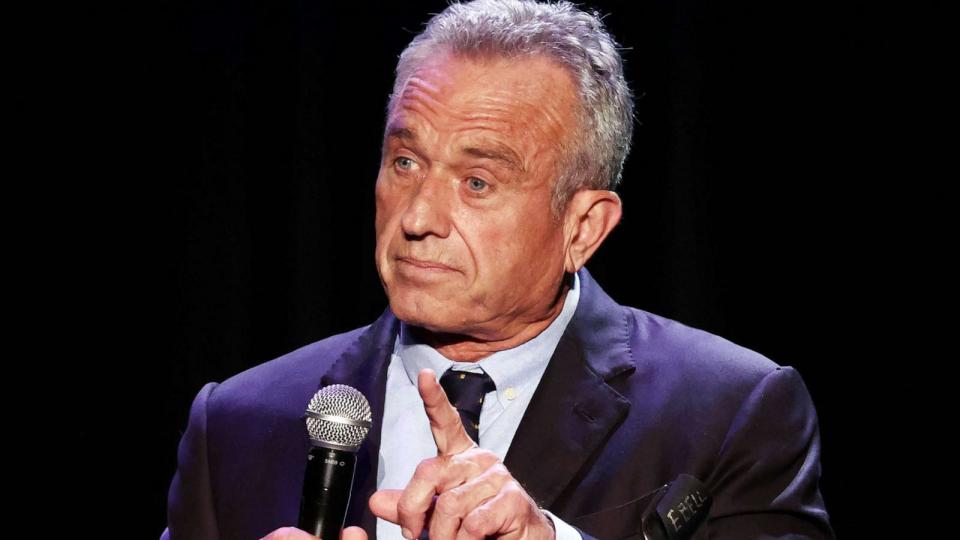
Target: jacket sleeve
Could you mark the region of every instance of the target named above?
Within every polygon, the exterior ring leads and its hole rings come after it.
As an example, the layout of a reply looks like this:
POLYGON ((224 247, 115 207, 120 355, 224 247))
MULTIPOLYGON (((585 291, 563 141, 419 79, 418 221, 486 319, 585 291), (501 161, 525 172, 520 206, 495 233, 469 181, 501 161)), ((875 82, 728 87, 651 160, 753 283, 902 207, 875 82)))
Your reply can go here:
POLYGON ((207 403, 218 383, 211 382, 205 385, 195 398, 191 407, 187 429, 180 441, 178 452, 178 466, 168 494, 168 520, 166 529, 161 536, 161 540, 215 539, 219 537, 218 532, 211 486, 207 446, 207 403))
POLYGON ((830 539, 834 536, 818 485, 820 476, 820 438, 816 412, 811 398, 798 372, 790 367, 779 367, 765 376, 751 391, 734 417, 720 450, 716 467, 708 484, 714 499, 706 527, 707 538, 716 539, 830 539))

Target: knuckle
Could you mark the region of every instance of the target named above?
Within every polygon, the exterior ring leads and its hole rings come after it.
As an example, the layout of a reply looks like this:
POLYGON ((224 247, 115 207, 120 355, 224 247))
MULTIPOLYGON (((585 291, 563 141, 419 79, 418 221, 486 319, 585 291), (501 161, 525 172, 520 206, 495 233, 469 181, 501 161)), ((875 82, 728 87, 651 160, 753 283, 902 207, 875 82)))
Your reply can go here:
POLYGON ((500 492, 505 484, 509 482, 512 478, 509 475, 497 470, 487 470, 480 479, 487 488, 494 493, 500 492))
POLYGON ((504 484, 513 480, 512 476, 506 468, 502 463, 498 463, 489 469, 489 473, 492 479, 500 481, 504 484))
POLYGON ((451 465, 457 465, 461 466, 465 465, 469 465, 473 463, 472 455, 471 450, 467 450, 460 453, 447 456, 444 456, 448 461, 451 465))
POLYGON ((500 462, 499 456, 491 451, 475 446, 462 453, 473 461, 490 465, 500 462))
POLYGON ((480 454, 487 460, 491 462, 501 462, 500 457, 495 453, 487 449, 478 449, 480 454))
POLYGON ((451 463, 465 468, 471 472, 471 476, 478 476, 485 473, 492 467, 496 467, 501 464, 499 457, 492 452, 474 447, 464 451, 451 457, 451 463))
POLYGON ((477 537, 482 537, 486 534, 491 519, 489 512, 486 508, 480 507, 469 514, 462 522, 461 527, 472 536, 477 537))
POLYGON ((412 505, 411 500, 402 498, 398 501, 397 508, 398 514, 402 516, 407 516, 412 515, 417 513, 417 511, 412 505))
POLYGON ((438 471, 440 464, 438 458, 429 458, 422 461, 417 465, 414 476, 424 478, 432 478, 438 471))
POLYGON ((480 461, 484 469, 501 468, 506 472, 506 469, 495 455, 493 459, 485 458, 480 461))
POLYGON ((435 505, 435 511, 436 511, 447 516, 454 516, 459 515, 462 503, 462 499, 456 491, 450 491, 442 494, 437 498, 435 505))
POLYGON ((508 503, 512 506, 522 502, 526 502, 527 498, 527 494, 519 484, 516 481, 512 480, 505 483, 501 489, 502 494, 506 498, 508 503))

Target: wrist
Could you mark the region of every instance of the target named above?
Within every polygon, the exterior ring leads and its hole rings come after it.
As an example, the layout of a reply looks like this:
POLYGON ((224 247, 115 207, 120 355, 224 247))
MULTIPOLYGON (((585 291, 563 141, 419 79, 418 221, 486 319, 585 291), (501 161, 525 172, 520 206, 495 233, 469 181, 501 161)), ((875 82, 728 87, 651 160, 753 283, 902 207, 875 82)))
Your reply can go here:
POLYGON ((556 539, 556 526, 554 522, 552 517, 549 512, 542 508, 538 507, 537 512, 541 521, 546 525, 546 533, 548 538, 552 540, 556 539))
POLYGON ((584 537, 579 530, 567 523, 560 517, 555 515, 548 510, 542 508, 538 509, 549 519, 553 532, 552 538, 556 540, 583 540, 584 537))

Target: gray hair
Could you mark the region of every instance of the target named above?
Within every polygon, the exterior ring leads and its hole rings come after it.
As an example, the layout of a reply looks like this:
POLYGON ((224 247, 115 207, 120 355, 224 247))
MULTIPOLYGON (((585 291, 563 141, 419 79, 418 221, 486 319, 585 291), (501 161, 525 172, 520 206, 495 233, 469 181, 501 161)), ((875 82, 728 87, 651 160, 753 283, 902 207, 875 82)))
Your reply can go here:
POLYGON ((633 128, 633 98, 625 79, 617 43, 604 27, 598 13, 585 13, 569 2, 542 3, 526 0, 476 0, 465 4, 454 3, 432 18, 401 54, 397 65, 395 82, 388 106, 388 114, 392 110, 408 79, 425 60, 439 49, 474 57, 494 55, 508 57, 542 54, 556 61, 570 72, 579 94, 578 133, 569 133, 571 140, 561 142, 563 150, 558 167, 559 174, 553 194, 553 211, 558 217, 573 193, 582 188, 613 190, 620 182, 623 165, 630 148, 633 128))

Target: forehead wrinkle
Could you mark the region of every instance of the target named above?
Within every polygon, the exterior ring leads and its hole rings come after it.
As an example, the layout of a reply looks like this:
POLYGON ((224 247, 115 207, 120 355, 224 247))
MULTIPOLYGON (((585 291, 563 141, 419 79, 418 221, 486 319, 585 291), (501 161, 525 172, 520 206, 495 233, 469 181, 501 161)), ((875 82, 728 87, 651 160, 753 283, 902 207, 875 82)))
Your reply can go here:
POLYGON ((526 81, 516 82, 509 88, 491 88, 465 103, 466 110, 477 111, 485 110, 493 114, 501 114, 511 118, 520 110, 526 110, 529 120, 544 118, 556 128, 561 125, 559 108, 562 104, 555 87, 551 81, 526 81))
MULTIPOLYGON (((449 114, 447 106, 438 97, 441 92, 439 87, 415 75, 410 77, 404 87, 395 109, 390 111, 388 124, 394 123, 397 116, 401 115, 404 110, 415 112, 420 120, 426 123, 436 132, 437 127, 430 118, 431 114, 441 117, 445 114, 449 114)), ((389 134, 385 133, 385 140, 389 134)))
POLYGON ((426 121, 432 129, 437 127, 422 112, 426 110, 439 115, 441 107, 447 117, 453 119, 463 125, 451 133, 454 137, 461 137, 469 139, 458 147, 459 153, 475 157, 495 160, 508 168, 522 173, 526 171, 525 164, 516 151, 509 145, 488 136, 477 137, 475 132, 479 131, 493 134, 513 131, 510 122, 504 119, 508 111, 502 110, 500 115, 487 112, 472 112, 468 109, 462 113, 457 107, 451 107, 414 88, 409 92, 405 92, 397 113, 393 115, 385 131, 385 141, 395 137, 414 147, 419 140, 418 131, 403 116, 404 110, 418 113, 412 123, 426 121))
POLYGON ((533 170, 532 163, 546 154, 562 152, 564 140, 570 136, 565 130, 554 102, 522 110, 489 102, 476 101, 464 116, 465 124, 457 130, 457 134, 477 141, 477 132, 480 132, 478 147, 482 148, 488 141, 513 155, 521 171, 525 173, 533 170))
MULTIPOLYGON (((431 135, 440 136, 447 121, 452 121, 454 125, 446 128, 449 136, 464 136, 466 132, 484 132, 477 145, 472 141, 457 146, 459 152, 488 157, 497 151, 488 145, 487 141, 504 146, 499 150, 510 150, 518 167, 510 167, 525 172, 543 168, 548 163, 533 163, 544 158, 553 163, 548 154, 562 152, 566 142, 572 134, 565 131, 560 108, 567 104, 552 89, 553 80, 522 81, 518 84, 508 84, 509 88, 489 87, 479 94, 462 94, 457 91, 458 76, 428 65, 426 70, 410 77, 404 87, 395 110, 391 114, 391 123, 405 113, 413 113, 413 124, 425 122, 431 135)), ((476 82, 481 76, 468 78, 476 82)), ((507 166, 509 161, 499 160, 507 166)), ((409 125, 407 121, 400 121, 404 125, 409 125)))

